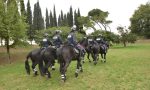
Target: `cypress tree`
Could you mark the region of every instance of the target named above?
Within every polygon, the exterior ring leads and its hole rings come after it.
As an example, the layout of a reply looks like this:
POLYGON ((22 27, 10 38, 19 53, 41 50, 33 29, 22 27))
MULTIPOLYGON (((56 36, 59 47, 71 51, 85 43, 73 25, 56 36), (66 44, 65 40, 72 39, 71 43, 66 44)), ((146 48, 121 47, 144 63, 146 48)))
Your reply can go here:
POLYGON ((38 1, 34 6, 34 11, 33 24, 33 29, 36 30, 40 30, 44 29, 44 21, 42 17, 41 9, 38 1))
POLYGON ((28 0, 27 5, 27 22, 28 26, 27 30, 28 28, 27 33, 28 38, 31 42, 32 45, 32 41, 34 38, 35 32, 36 31, 32 29, 32 13, 30 3, 30 1, 28 0))
POLYGON ((69 26, 72 27, 73 25, 73 13, 72 6, 70 6, 70 11, 68 15, 70 16, 68 16, 69 22, 69 26))
POLYGON ((78 7, 78 11, 77 16, 80 17, 81 17, 80 10, 78 7))
POLYGON ((54 16, 54 17, 53 20, 54 18, 53 22, 55 27, 57 27, 57 19, 56 15, 55 4, 53 10, 54 14, 53 12, 54 16))
POLYGON ((69 26, 68 23, 68 19, 66 14, 64 14, 63 26, 69 26))
POLYGON ((49 26, 50 27, 49 17, 47 7, 46 10, 46 17, 45 21, 46 25, 46 30, 49 26))
POLYGON ((20 8, 21 14, 22 16, 26 16, 25 5, 24 4, 24 0, 20 0, 20 8))
POLYGON ((51 10, 50 13, 50 27, 53 27, 54 25, 53 20, 53 16, 51 10))
POLYGON ((61 16, 59 14, 58 21, 58 26, 61 26, 61 16))

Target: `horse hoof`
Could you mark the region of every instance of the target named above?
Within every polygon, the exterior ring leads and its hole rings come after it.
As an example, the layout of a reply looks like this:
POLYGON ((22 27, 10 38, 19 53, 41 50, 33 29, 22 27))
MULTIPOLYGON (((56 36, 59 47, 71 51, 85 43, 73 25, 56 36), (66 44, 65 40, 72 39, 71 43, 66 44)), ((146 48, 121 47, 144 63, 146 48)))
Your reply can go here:
POLYGON ((36 70, 35 75, 35 76, 39 74, 38 73, 36 70))
POLYGON ((80 71, 81 72, 83 72, 82 68, 80 71))
POLYGON ((62 81, 65 82, 66 80, 66 78, 62 78, 62 81))
POLYGON ((94 65, 98 64, 96 63, 98 62, 94 62, 94 65))
POLYGON ((53 71, 55 71, 55 68, 52 68, 53 71))
POLYGON ((82 61, 82 63, 85 63, 85 61, 82 61))
POLYGON ((75 73, 75 77, 77 78, 78 77, 78 73, 75 73))
POLYGON ((49 76, 48 74, 48 78, 51 78, 50 74, 49 76))

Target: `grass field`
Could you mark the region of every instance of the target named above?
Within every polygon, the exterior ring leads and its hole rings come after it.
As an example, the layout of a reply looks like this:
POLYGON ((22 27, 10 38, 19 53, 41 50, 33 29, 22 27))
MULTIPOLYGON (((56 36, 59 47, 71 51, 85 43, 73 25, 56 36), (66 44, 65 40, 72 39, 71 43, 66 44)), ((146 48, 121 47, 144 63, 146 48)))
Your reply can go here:
MULTIPOLYGON (((24 68, 24 60, 26 53, 31 49, 27 49, 23 50, 23 54, 21 54, 15 50, 13 51, 16 53, 21 55, 18 55, 22 57, 23 58, 18 58, 19 59, 11 64, 8 64, 0 65, 0 90, 150 90, 150 42, 148 41, 141 41, 144 43, 140 43, 142 42, 140 41, 135 44, 130 45, 125 48, 121 46, 120 45, 111 47, 108 52, 107 57, 107 63, 101 63, 100 60, 96 66, 92 63, 89 63, 86 59, 86 63, 83 66, 84 71, 83 73, 79 73, 79 77, 77 78, 74 77, 75 68, 76 66, 76 62, 72 62, 68 69, 67 74, 67 80, 64 84, 61 80, 60 74, 58 69, 60 65, 56 64, 56 69, 55 71, 51 71, 52 75, 52 79, 46 79, 48 78, 39 76, 35 77, 31 74, 32 75, 27 75, 24 68)), ((0 52, 0 57, 4 55, 0 52)), ((17 55, 16 58, 17 59, 17 55)))

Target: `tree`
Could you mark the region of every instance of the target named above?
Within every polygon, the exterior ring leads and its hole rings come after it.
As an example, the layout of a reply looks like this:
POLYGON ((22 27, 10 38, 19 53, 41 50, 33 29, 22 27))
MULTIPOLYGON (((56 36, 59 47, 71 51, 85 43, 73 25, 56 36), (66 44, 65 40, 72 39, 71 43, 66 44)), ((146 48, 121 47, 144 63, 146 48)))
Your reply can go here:
POLYGON ((50 21, 50 27, 53 27, 54 25, 53 19, 54 21, 52 13, 50 10, 50 19, 49 17, 50 21))
POLYGON ((109 13, 107 11, 105 12, 99 9, 94 9, 90 11, 89 10, 88 15, 92 21, 95 21, 92 23, 96 23, 98 26, 99 24, 99 26, 101 29, 102 31, 102 27, 100 26, 103 26, 104 30, 107 30, 108 24, 110 24, 112 21, 109 20, 108 22, 106 19, 107 18, 109 13))
POLYGON ((56 15, 55 4, 53 10, 54 14, 53 12, 54 16, 53 21, 54 22, 54 26, 57 27, 57 19, 56 15))
POLYGON ((21 8, 20 12, 21 10, 21 15, 22 15, 26 16, 25 5, 24 4, 24 0, 20 0, 20 10, 21 8))
POLYGON ((70 10, 68 14, 67 13, 68 19, 69 28, 70 27, 74 26, 73 25, 73 13, 72 6, 70 6, 70 10))
POLYGON ((38 1, 34 6, 34 10, 33 15, 34 15, 33 18, 33 30, 39 30, 37 31, 44 29, 44 20, 42 16, 41 9, 38 1))
POLYGON ((26 20, 28 25, 27 30, 27 34, 29 41, 30 39, 31 45, 32 43, 33 38, 34 40, 35 30, 33 30, 32 25, 32 13, 30 3, 30 1, 28 0, 27 5, 27 14, 26 12, 27 16, 27 19, 26 20))
POLYGON ((58 21, 58 26, 61 26, 61 18, 59 14, 58 21))
POLYGON ((134 33, 140 36, 143 36, 147 38, 150 38, 150 14, 149 16, 150 12, 150 3, 145 4, 147 5, 141 5, 134 13, 130 19, 131 24, 130 28, 132 33, 134 33))
POLYGON ((2 17, 1 21, 2 20, 1 24, 3 25, 0 25, 0 32, 2 36, 1 37, 5 39, 5 44, 7 51, 7 52, 9 59, 9 60, 11 64, 10 57, 10 40, 14 41, 15 44, 16 40, 22 41, 20 40, 25 40, 26 30, 26 26, 27 26, 25 22, 25 19, 24 21, 18 11, 18 2, 15 0, 6 0, 8 1, 3 2, 5 1, 0 1, 2 5, 2 6, 0 5, 2 8, 0 10, 3 10, 0 16, 2 16, 2 17))
POLYGON ((122 41, 125 48, 127 43, 128 42, 134 43, 136 40, 136 36, 129 31, 129 30, 124 27, 120 26, 118 26, 117 29, 120 34, 121 38, 120 37, 121 43, 122 41))
POLYGON ((50 27, 49 17, 47 7, 46 9, 46 17, 45 21, 46 25, 46 29, 50 27))

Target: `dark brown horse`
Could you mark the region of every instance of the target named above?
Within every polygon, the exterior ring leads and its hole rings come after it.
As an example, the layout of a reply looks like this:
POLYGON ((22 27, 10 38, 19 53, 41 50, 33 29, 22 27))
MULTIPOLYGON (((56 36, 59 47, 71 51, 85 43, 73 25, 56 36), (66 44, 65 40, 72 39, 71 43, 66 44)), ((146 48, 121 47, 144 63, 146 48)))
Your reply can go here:
POLYGON ((65 44, 65 45, 60 48, 59 49, 57 53, 59 62, 60 64, 60 71, 62 80, 65 81, 66 79, 66 74, 65 74, 67 70, 67 68, 71 62, 72 60, 76 60, 77 62, 76 70, 75 75, 75 77, 78 77, 79 70, 81 72, 83 72, 81 61, 81 59, 83 56, 81 55, 85 55, 81 53, 83 53, 82 50, 83 49, 84 49, 86 46, 87 48, 87 43, 88 43, 86 39, 84 39, 79 42, 79 43, 81 47, 79 48, 82 48, 82 49, 81 49, 79 49, 79 53, 75 53, 77 52, 75 51, 73 46, 65 44))
POLYGON ((54 66, 55 61, 56 57, 56 50, 54 48, 50 47, 49 47, 45 49, 40 49, 40 48, 33 50, 30 52, 29 53, 26 58, 25 63, 25 68, 27 72, 27 74, 30 74, 30 67, 28 59, 30 58, 32 62, 32 68, 35 76, 38 75, 37 68, 36 70, 36 65, 39 64, 39 69, 42 76, 45 76, 43 75, 47 74, 49 79, 51 76, 49 71, 48 70, 49 65, 50 66, 54 66), (43 65, 43 60, 45 64, 45 66, 43 66, 43 65))

